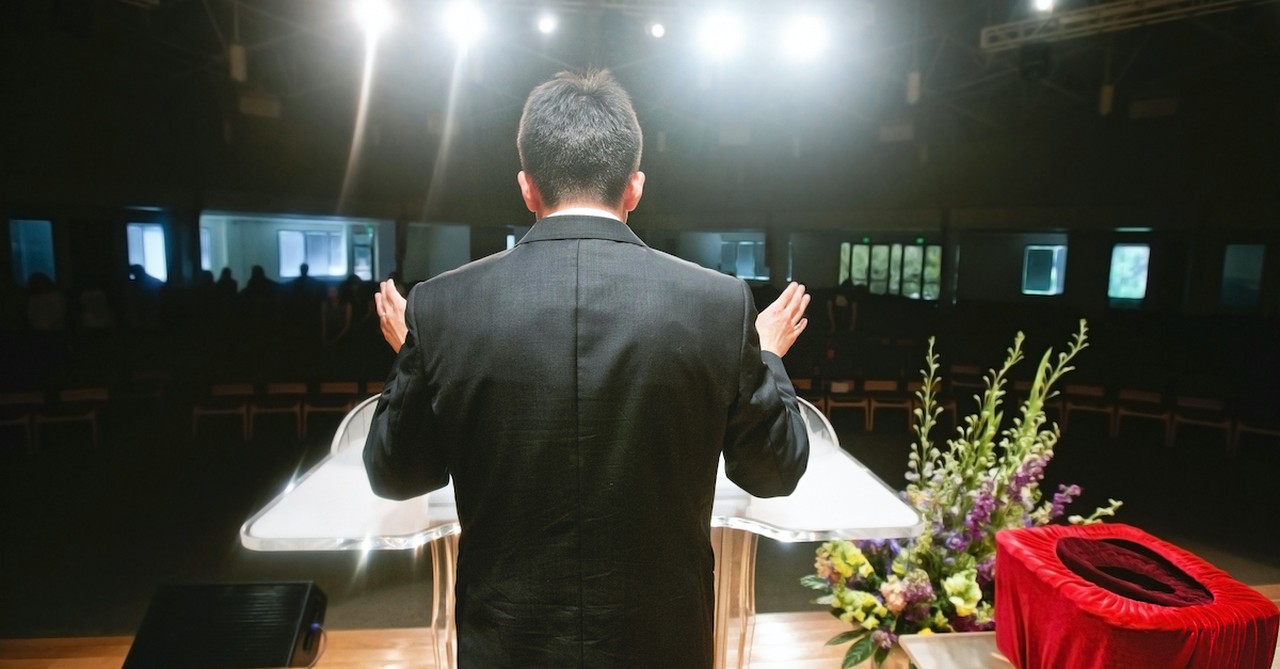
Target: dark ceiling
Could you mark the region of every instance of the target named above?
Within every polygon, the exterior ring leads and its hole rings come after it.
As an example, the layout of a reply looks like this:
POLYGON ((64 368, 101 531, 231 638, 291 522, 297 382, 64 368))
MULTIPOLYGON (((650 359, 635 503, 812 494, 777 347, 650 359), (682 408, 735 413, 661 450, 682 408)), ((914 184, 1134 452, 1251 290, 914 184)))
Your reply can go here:
MULTIPOLYGON (((1280 2, 1235 3, 1224 11, 996 53, 979 48, 981 28, 1035 16, 1023 0, 966 1, 912 0, 812 3, 833 25, 832 47, 821 63, 799 67, 780 58, 767 33, 796 2, 737 2, 757 26, 740 60, 716 66, 695 51, 691 33, 704 2, 552 2, 562 26, 550 37, 532 29, 538 4, 511 0, 484 2, 493 23, 485 40, 462 59, 438 26, 441 2, 392 2, 399 20, 378 48, 363 154, 350 159, 366 47, 345 0, 19 0, 2 10, 3 153, 20 158, 0 202, 60 197, 70 183, 134 193, 231 191, 330 201, 338 197, 351 163, 353 197, 366 202, 412 202, 440 215, 468 207, 476 196, 502 189, 514 200, 514 128, 527 90, 561 68, 609 67, 632 93, 647 136, 645 166, 671 208, 908 206, 1128 201, 1274 197, 1280 142, 1280 2), (232 81, 227 54, 231 43, 244 44, 248 58, 248 82, 232 81), (907 76, 914 69, 922 76, 920 101, 907 102, 907 76), (650 19, 662 18, 670 32, 660 41, 643 34, 650 19), (1105 116, 1098 111, 1101 85, 1115 85, 1114 104, 1105 116)), ((1056 13, 1116 4, 1063 1, 1056 13)))

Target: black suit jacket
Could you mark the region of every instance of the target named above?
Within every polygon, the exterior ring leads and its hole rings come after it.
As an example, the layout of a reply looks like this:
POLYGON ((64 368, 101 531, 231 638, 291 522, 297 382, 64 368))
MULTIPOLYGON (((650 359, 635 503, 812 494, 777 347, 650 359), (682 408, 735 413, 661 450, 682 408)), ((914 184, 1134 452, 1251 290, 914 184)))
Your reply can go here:
POLYGON ((457 568, 457 626, 461 667, 710 667, 713 639, 713 558, 708 532, 718 460, 723 449, 728 477, 756 496, 789 495, 807 465, 808 441, 792 387, 780 358, 759 348, 752 297, 745 283, 650 249, 624 224, 608 218, 565 216, 540 220, 513 249, 466 265, 413 288, 407 300, 407 335, 374 416, 363 456, 372 486, 381 497, 410 498, 444 486, 452 474, 462 529, 457 568))

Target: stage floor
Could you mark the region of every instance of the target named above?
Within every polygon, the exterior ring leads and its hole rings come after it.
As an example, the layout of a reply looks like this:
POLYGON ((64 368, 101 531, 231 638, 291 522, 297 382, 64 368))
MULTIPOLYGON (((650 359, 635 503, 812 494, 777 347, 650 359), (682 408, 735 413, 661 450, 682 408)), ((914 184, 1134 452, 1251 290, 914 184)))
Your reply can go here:
MULTIPOLYGON (((750 669, 833 669, 839 667, 847 646, 825 646, 829 638, 848 629, 847 625, 822 611, 760 614, 757 619, 750 669)), ((427 628, 394 628, 390 629, 338 630, 328 632, 323 651, 314 669, 365 669, 369 667, 395 667, 399 669, 428 669, 436 666, 427 628)), ((120 669, 132 642, 132 636, 94 636, 73 638, 0 639, 0 669, 120 669)), ((1258 587, 1262 593, 1280 604, 1280 584, 1258 587)), ((1271 663, 1272 669, 1280 669, 1279 650, 1271 663)), ((870 662, 858 665, 858 669, 869 669, 870 662)))

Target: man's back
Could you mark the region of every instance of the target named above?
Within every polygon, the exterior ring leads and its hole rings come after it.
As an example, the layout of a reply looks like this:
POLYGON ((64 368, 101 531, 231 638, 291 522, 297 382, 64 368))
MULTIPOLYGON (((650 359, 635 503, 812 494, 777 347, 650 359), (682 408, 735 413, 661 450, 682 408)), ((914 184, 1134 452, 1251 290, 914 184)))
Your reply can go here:
POLYGON ((379 494, 405 496, 443 485, 445 470, 453 475, 462 527, 458 572, 459 661, 465 666, 710 666, 714 565, 708 537, 717 461, 723 446, 730 476, 757 496, 787 494, 804 469, 808 444, 779 359, 763 364, 754 333, 755 311, 744 283, 646 248, 625 225, 609 219, 567 216, 540 221, 515 249, 443 275, 414 290, 410 299, 410 338, 387 388, 388 418, 375 423, 366 458, 379 494), (392 436, 421 438, 417 455, 380 455, 392 436))

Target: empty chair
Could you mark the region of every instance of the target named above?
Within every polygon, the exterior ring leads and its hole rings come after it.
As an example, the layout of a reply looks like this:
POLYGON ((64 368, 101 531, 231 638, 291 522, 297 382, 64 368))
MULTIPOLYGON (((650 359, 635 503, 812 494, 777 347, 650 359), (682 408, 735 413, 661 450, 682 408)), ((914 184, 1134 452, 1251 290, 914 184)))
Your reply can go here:
POLYGON ((158 406, 164 402, 173 378, 172 372, 166 369, 141 369, 131 371, 119 389, 124 399, 137 401, 140 405, 158 406))
POLYGON ((250 383, 220 383, 211 385, 206 396, 194 404, 192 410, 192 433, 196 435, 199 419, 209 417, 231 417, 240 419, 244 441, 249 441, 251 428, 248 404, 254 393, 254 386, 250 383))
POLYGON ((827 385, 825 400, 825 412, 829 420, 836 409, 859 409, 864 412, 864 425, 866 421, 866 415, 870 407, 869 399, 866 395, 855 392, 856 385, 854 379, 838 379, 830 381, 827 385))
MULTIPOLYGON (((874 431, 874 418, 877 410, 902 410, 906 416, 906 424, 909 430, 912 423, 912 416, 913 396, 901 382, 895 379, 866 379, 862 385, 864 394, 868 400, 868 405, 865 414, 865 430, 874 431)), ((915 386, 919 388, 921 384, 917 382, 915 386)))
POLYGON ((972 390, 979 394, 986 388, 982 370, 978 365, 964 363, 948 364, 946 378, 951 388, 965 391, 972 390))
POLYGON ((15 427, 21 429, 23 436, 23 445, 28 451, 33 448, 32 434, 33 430, 32 421, 38 410, 43 406, 45 400, 43 392, 38 391, 0 393, 0 427, 15 427))
POLYGON ((1163 425, 1166 445, 1172 442, 1172 413, 1165 401, 1163 394, 1157 391, 1129 388, 1119 388, 1116 393, 1116 402, 1111 425, 1111 438, 1118 438, 1122 420, 1127 417, 1158 421, 1163 425))
POLYGON ((302 436, 304 439, 310 426, 310 417, 315 414, 335 413, 343 416, 351 410, 360 394, 358 382, 351 382, 322 382, 318 384, 315 390, 307 396, 302 405, 302 436))
POLYGON ((822 392, 821 383, 817 380, 811 377, 794 377, 790 379, 798 397, 804 398, 820 410, 825 411, 826 399, 825 394, 822 392))
POLYGON ((263 415, 273 415, 288 414, 294 417, 295 437, 301 439, 304 432, 303 403, 307 396, 307 384, 302 382, 272 382, 265 385, 263 393, 255 395, 249 403, 249 435, 254 434, 258 424, 258 418, 263 415))
POLYGON ((1061 416, 1061 427, 1063 431, 1067 430, 1071 412, 1081 412, 1105 415, 1110 426, 1111 418, 1115 411, 1115 404, 1108 399, 1106 388, 1100 385, 1065 383, 1060 399, 1062 403, 1061 416))
POLYGON ((1241 436, 1251 434, 1265 437, 1280 438, 1280 413, 1272 400, 1268 397, 1260 397, 1253 395, 1243 395, 1237 399, 1232 432, 1228 450, 1229 454, 1233 455, 1237 452, 1241 436))
POLYGON ((1168 441, 1172 443, 1176 440, 1179 425, 1188 425, 1222 430, 1227 450, 1231 451, 1232 431, 1232 420, 1225 401, 1215 398, 1180 394, 1175 396, 1173 412, 1168 441))
POLYGON ((86 422, 90 424, 93 445, 96 449, 99 439, 98 419, 99 411, 110 401, 110 394, 106 387, 86 387, 59 391, 55 396, 56 401, 46 406, 34 415, 34 437, 37 444, 40 439, 42 426, 79 422, 86 422))

